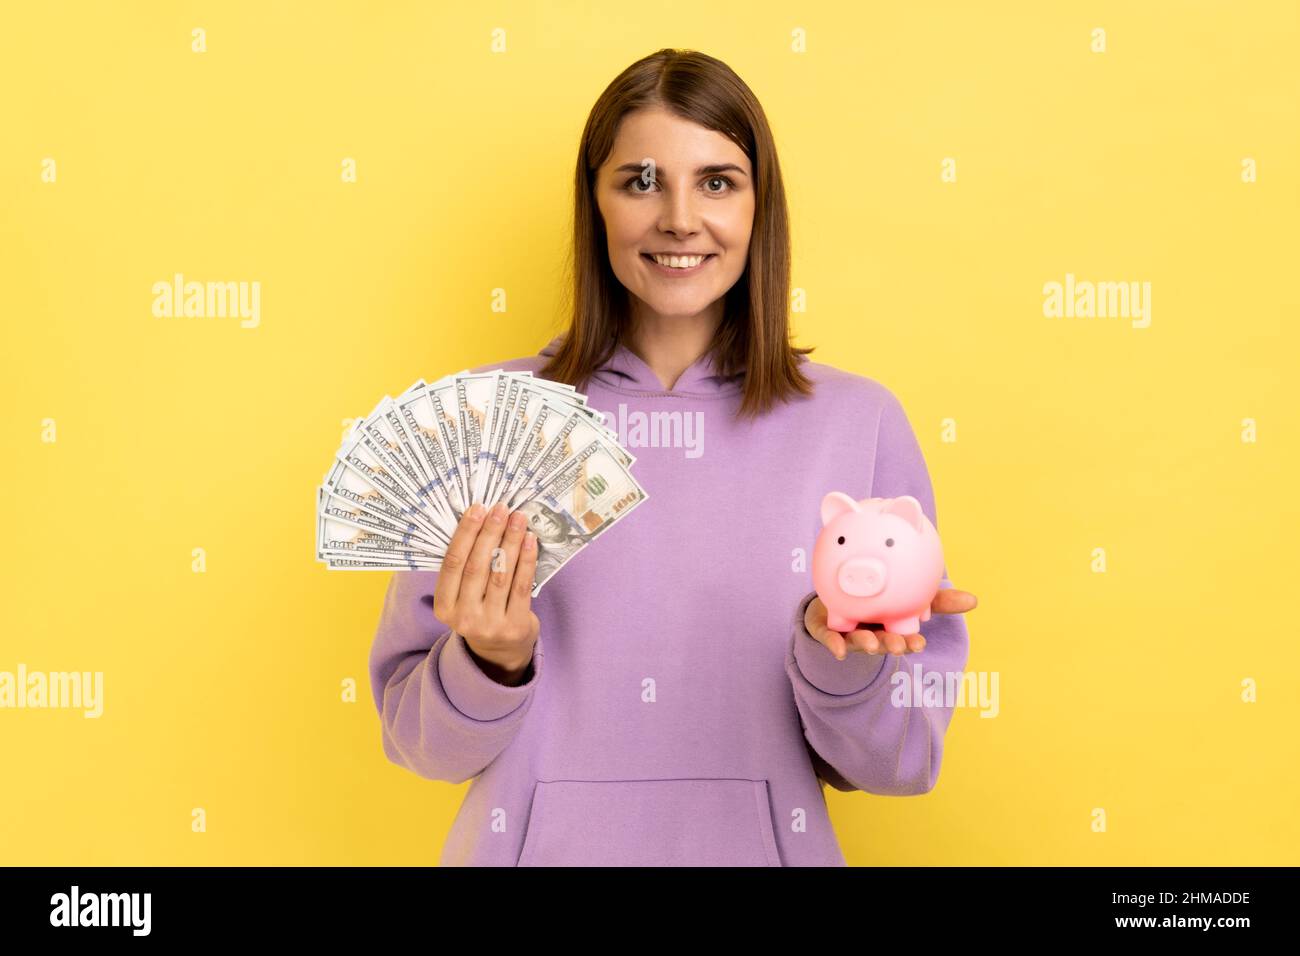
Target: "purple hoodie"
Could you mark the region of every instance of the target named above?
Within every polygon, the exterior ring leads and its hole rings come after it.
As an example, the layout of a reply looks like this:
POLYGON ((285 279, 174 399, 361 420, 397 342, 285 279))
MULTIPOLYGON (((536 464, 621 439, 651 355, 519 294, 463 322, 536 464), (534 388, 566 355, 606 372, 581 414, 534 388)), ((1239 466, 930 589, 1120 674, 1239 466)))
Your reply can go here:
MULTIPOLYGON (((371 680, 387 758, 424 778, 470 785, 442 850, 440 865, 758 865, 846 865, 828 814, 823 787, 895 796, 928 793, 936 784, 952 708, 913 694, 910 707, 894 703, 894 685, 906 676, 915 692, 931 672, 960 677, 968 657, 968 635, 963 615, 936 614, 920 626, 928 646, 916 655, 849 654, 842 662, 806 632, 802 616, 812 598, 810 561, 824 495, 838 489, 857 499, 912 494, 938 528, 929 473, 905 412, 890 390, 871 379, 799 357, 816 394, 777 406, 754 423, 737 423, 741 376, 720 377, 706 354, 667 391, 644 361, 622 346, 588 383, 585 393, 636 460, 631 472, 650 497, 564 565, 530 604, 542 624, 528 682, 511 688, 489 678, 431 609, 438 571, 393 572, 370 657, 371 680)), ((560 343, 558 336, 539 354, 475 369, 537 372, 560 343)))

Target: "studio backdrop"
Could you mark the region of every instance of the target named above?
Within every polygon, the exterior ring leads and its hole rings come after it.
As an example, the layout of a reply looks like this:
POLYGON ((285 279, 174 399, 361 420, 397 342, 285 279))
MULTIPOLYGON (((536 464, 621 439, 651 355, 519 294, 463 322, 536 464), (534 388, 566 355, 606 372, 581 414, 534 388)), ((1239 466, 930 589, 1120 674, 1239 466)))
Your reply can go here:
POLYGON ((1300 843, 1300 656, 1289 606, 1296 569, 1300 306, 1296 285, 1300 160, 1300 24, 1295 3, 669 3, 641 10, 598 3, 32 3, 8 9, 0 38, 0 237, 6 522, 0 632, 0 864, 433 864, 467 786, 425 780, 386 759, 366 667, 390 574, 333 572, 316 559, 316 489, 342 438, 381 396, 462 370, 536 353, 565 328, 576 142, 596 96, 625 65, 663 46, 702 50, 731 64, 761 99, 777 140, 793 226, 793 339, 822 361, 886 385, 905 407, 931 472, 949 576, 981 602, 967 617, 971 655, 934 790, 905 797, 825 790, 849 864, 1295 864, 1300 843), (186 308, 192 286, 221 289, 216 308, 186 308))

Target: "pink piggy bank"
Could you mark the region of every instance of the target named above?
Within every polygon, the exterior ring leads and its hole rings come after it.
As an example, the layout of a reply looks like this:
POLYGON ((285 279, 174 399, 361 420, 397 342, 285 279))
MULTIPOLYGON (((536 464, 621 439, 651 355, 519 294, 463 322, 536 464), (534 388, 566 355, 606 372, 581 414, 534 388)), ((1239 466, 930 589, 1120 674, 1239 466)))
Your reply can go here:
POLYGON ((918 634, 920 622, 930 620, 930 606, 943 577, 944 562, 939 537, 917 499, 911 496, 855 500, 842 492, 830 492, 821 503, 822 528, 815 543, 812 561, 813 588, 828 610, 828 628, 845 633, 854 630, 860 622, 880 623, 892 634, 918 634))

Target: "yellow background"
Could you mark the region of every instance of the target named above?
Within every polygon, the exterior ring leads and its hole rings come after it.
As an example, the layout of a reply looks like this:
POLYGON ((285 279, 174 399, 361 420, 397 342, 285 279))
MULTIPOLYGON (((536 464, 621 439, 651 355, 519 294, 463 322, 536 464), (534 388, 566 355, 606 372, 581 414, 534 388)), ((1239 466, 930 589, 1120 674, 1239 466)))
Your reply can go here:
POLYGON ((776 133, 793 215, 794 283, 808 298, 793 324, 814 359, 881 380, 901 398, 928 457, 953 584, 977 594, 969 669, 1000 674, 1000 715, 957 709, 936 791, 913 799, 827 792, 850 864, 1297 864, 1300 662, 1293 616, 1300 297, 1296 290, 1300 76, 1296 3, 740 4, 93 3, 15 5, 0 36, 0 267, 3 271, 6 515, 0 669, 104 671, 105 712, 0 709, 0 864, 433 864, 465 787, 425 781, 385 760, 365 666, 389 573, 332 573, 314 559, 315 490, 350 418, 420 378, 535 352, 561 328, 573 165, 580 128, 600 91, 628 63, 665 45, 700 49, 726 61, 756 90, 776 133), (262 322, 153 317, 151 285, 178 272, 196 281, 260 281, 262 322), (1152 323, 1043 317, 1043 284, 1083 280, 1151 282, 1152 323), (357 159, 358 182, 341 181, 344 158, 357 159), (957 161, 957 182, 940 181, 943 158, 957 161), (193 548, 206 549, 207 572, 191 572, 193 548), (193 808, 207 811, 207 832, 191 832, 193 808), (1106 29, 1106 53, 1089 50, 1095 27, 1106 29), (1241 181, 1245 157, 1257 161, 1258 182, 1241 181), (193 28, 206 30, 207 52, 191 51, 193 28), (1258 683, 1258 702, 1241 701, 1244 679, 1258 683), (507 312, 489 309, 496 288, 507 290, 507 312), (40 181, 45 158, 57 162, 57 182, 40 181), (45 418, 56 420, 57 442, 40 440, 45 418), (1107 572, 1093 572, 1093 548, 1105 548, 1107 572), (1258 441, 1241 441, 1246 418, 1257 421, 1258 441))

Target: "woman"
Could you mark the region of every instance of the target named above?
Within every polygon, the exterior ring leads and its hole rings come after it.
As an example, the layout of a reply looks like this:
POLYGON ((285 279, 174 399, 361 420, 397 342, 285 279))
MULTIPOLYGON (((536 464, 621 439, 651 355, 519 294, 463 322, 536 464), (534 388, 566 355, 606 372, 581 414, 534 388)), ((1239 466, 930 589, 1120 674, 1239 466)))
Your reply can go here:
POLYGON ((969 646, 962 612, 975 606, 972 594, 942 590, 920 635, 894 635, 864 627, 844 635, 826 628, 827 610, 809 587, 806 557, 820 528, 820 500, 834 489, 856 498, 913 495, 935 522, 932 488, 917 440, 896 397, 874 380, 810 361, 788 336, 789 244, 784 194, 773 140, 761 108, 746 85, 724 64, 701 53, 662 50, 630 66, 597 100, 582 136, 576 178, 574 315, 569 330, 536 355, 474 369, 524 370, 583 390, 636 459, 634 473, 649 499, 572 559, 530 603, 537 562, 536 538, 524 526, 537 515, 465 512, 439 572, 397 572, 391 581, 371 656, 372 685, 388 758, 424 777, 458 783, 474 778, 441 855, 443 865, 844 865, 821 787, 899 795, 926 793, 936 784, 951 702, 892 703, 892 675, 961 674, 969 646), (658 440, 658 425, 692 425, 692 444, 658 440))

